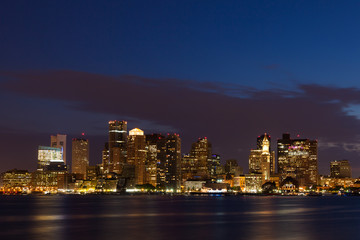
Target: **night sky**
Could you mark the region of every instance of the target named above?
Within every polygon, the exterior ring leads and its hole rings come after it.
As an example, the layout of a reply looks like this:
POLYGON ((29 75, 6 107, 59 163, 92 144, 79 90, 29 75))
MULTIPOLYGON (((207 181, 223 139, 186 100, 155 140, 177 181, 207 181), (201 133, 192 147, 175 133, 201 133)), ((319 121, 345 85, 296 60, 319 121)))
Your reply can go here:
POLYGON ((62 133, 68 135, 68 160, 71 155, 71 138, 80 136, 83 131, 89 140, 91 150, 90 163, 101 163, 101 151, 107 138, 107 125, 109 120, 128 120, 129 129, 137 126, 147 133, 159 132, 164 133, 175 132, 181 135, 184 154, 189 151, 191 143, 205 136, 212 142, 213 152, 221 155, 223 160, 235 158, 247 172, 249 150, 256 147, 256 137, 266 132, 272 136, 272 149, 276 150, 276 141, 286 131, 295 137, 319 139, 319 174, 329 174, 329 161, 348 159, 353 167, 353 177, 360 177, 360 58, 360 1, 196 1, 148 1, 124 0, 120 1, 1 1, 0 9, 0 173, 12 168, 36 170, 38 145, 50 145, 50 134, 62 133))

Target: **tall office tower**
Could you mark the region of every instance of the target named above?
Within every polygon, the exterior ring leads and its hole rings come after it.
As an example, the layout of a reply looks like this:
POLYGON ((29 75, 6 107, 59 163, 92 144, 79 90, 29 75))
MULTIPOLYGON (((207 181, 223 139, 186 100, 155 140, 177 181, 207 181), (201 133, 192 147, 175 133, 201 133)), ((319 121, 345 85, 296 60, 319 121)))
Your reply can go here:
POLYGON ((162 164, 164 168, 165 178, 165 186, 167 189, 171 189, 174 191, 179 191, 181 188, 181 140, 178 134, 169 134, 166 138, 165 147, 166 161, 162 164))
POLYGON ((192 180, 197 178, 197 164, 196 166, 197 161, 195 157, 190 155, 191 154, 186 154, 182 157, 181 166, 181 172, 182 182, 184 182, 188 180, 192 180))
POLYGON ((220 159, 221 161, 220 155, 216 154, 212 154, 211 158, 207 160, 209 161, 208 162, 210 177, 214 177, 218 174, 216 174, 217 170, 220 166, 220 159))
POLYGON ((55 135, 51 135, 51 142, 50 146, 56 148, 61 148, 63 149, 62 154, 62 159, 65 165, 66 163, 66 139, 67 135, 59 134, 55 135))
POLYGON ((249 160, 249 173, 261 173, 262 171, 262 150, 255 149, 251 149, 250 151, 249 160))
POLYGON ((44 171, 53 163, 64 163, 62 156, 63 156, 63 148, 57 148, 45 146, 39 146, 38 149, 38 165, 37 170, 40 171, 44 171))
POLYGON ((209 166, 209 162, 211 162, 212 154, 212 148, 211 144, 206 137, 204 138, 199 138, 198 142, 193 143, 191 148, 190 155, 190 156, 195 157, 194 158, 196 162, 196 175, 203 179, 208 179, 210 176, 209 166))
POLYGON ((116 121, 109 121, 109 162, 108 169, 104 170, 108 172, 114 172, 120 174, 126 161, 127 138, 127 122, 125 121, 120 121, 114 120, 116 121))
POLYGON ((258 137, 257 140, 257 148, 256 150, 252 150, 250 151, 249 160, 249 173, 253 173, 262 174, 263 183, 264 182, 266 182, 270 180, 271 169, 271 165, 270 142, 269 137, 266 133, 261 137, 263 138, 258 137))
POLYGON ((109 151, 109 145, 107 141, 104 146, 104 149, 102 151, 102 165, 103 173, 109 173, 110 166, 109 151))
POLYGON ((330 162, 330 177, 337 178, 351 178, 351 168, 350 164, 348 160, 342 160, 338 161, 337 160, 330 162))
POLYGON ((263 148, 263 142, 266 138, 269 143, 270 163, 270 174, 275 174, 276 171, 275 166, 275 151, 271 151, 271 136, 270 136, 266 133, 258 137, 257 140, 257 150, 262 150, 263 148))
POLYGON ((278 140, 278 172, 282 181, 289 176, 294 178, 298 181, 300 186, 316 185, 318 180, 318 167, 317 144, 317 140, 301 139, 291 139, 289 134, 283 134, 283 138, 278 140))
POLYGON ((162 154, 159 154, 160 152, 161 145, 164 145, 164 136, 160 134, 152 134, 150 135, 146 135, 146 144, 147 156, 145 166, 146 164, 146 182, 154 186, 158 186, 158 177, 160 168, 158 167, 160 160, 157 158, 162 154))
POLYGON ((127 163, 135 166, 135 184, 143 184, 147 183, 146 180, 146 166, 145 166, 147 154, 146 149, 146 138, 143 131, 137 128, 133 128, 135 129, 130 130, 129 133, 127 145, 127 163))
POLYGON ((82 174, 84 179, 86 178, 87 167, 89 166, 89 143, 87 139, 79 138, 76 138, 72 139, 72 173, 81 174, 82 174))

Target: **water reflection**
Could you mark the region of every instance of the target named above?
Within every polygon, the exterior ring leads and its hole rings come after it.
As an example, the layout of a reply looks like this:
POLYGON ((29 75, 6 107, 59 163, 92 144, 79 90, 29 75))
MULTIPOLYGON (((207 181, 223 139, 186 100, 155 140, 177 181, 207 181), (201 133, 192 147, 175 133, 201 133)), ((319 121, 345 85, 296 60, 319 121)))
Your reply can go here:
POLYGON ((217 198, 201 197, 140 196, 131 197, 125 196, 57 196, 40 197, 36 196, 25 197, 21 196, 12 196, 8 197, 0 197, 1 210, 0 215, 0 239, 49 239, 53 240, 62 239, 105 239, 109 238, 130 239, 293 239, 333 239, 337 237, 341 239, 357 237, 356 227, 360 222, 359 214, 360 209, 357 198, 292 198, 270 197, 221 197, 217 198))

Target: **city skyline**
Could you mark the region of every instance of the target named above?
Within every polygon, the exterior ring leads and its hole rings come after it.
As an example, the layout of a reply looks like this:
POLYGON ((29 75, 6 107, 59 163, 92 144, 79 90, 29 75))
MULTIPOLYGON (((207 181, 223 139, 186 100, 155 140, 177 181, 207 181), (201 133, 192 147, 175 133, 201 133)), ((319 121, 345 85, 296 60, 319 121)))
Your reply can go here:
MULTIPOLYGON (((182 149, 186 152, 197 137, 209 137, 214 147, 213 152, 221 154, 223 159, 236 158, 241 166, 246 166, 249 151, 253 146, 253 137, 266 132, 272 135, 272 142, 281 137, 283 132, 319 140, 319 172, 328 174, 329 170, 327 163, 335 160, 348 159, 351 163, 354 176, 360 176, 360 84, 358 80, 358 44, 360 37, 356 30, 360 5, 352 1, 347 4, 317 1, 313 2, 249 1, 211 1, 203 4, 184 1, 159 2, 128 1, 86 4, 81 2, 45 1, 17 1, 4 3, 0 11, 2 18, 0 29, 5 37, 0 40, 0 106, 3 112, 0 122, 0 171, 22 166, 30 170, 37 155, 36 151, 37 145, 48 145, 48 134, 66 133, 70 139, 79 137, 83 131, 91 142, 90 161, 94 163, 99 161, 107 137, 105 123, 110 119, 125 119, 129 121, 129 128, 139 127, 146 132, 178 132, 182 137, 182 149), (20 139, 24 140, 20 152, 17 145, 20 139)), ((70 158, 69 151, 65 154, 70 158)))

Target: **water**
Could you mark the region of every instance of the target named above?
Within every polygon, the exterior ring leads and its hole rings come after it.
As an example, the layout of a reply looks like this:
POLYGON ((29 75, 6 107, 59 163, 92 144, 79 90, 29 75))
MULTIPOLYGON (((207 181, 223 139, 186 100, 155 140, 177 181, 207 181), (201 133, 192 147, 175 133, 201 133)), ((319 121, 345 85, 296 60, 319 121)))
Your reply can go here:
POLYGON ((272 197, 238 196, 209 197, 197 196, 188 197, 184 196, 114 196, 95 195, 87 196, 68 195, 64 196, 0 196, 0 239, 48 239, 52 240, 69 239, 142 239, 170 239, 272 239, 360 239, 360 197, 272 197))

